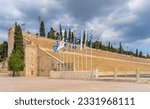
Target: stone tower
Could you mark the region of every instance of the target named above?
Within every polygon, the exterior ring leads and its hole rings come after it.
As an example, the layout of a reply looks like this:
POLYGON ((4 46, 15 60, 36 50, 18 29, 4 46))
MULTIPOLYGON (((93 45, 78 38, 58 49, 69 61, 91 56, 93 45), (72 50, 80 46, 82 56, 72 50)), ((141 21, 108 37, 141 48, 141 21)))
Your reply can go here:
POLYGON ((11 26, 8 30, 8 58, 12 52, 14 45, 14 30, 16 30, 12 27, 11 26))

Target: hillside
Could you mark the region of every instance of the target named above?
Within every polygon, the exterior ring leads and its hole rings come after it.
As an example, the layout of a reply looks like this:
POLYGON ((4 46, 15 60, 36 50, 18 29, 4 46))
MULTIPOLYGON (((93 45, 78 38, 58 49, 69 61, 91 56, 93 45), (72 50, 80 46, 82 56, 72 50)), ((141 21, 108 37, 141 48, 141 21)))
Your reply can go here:
POLYGON ((76 70, 91 70, 91 57, 92 59, 92 69, 99 69, 99 71, 114 71, 117 67, 118 71, 135 71, 138 69, 140 69, 142 71, 150 71, 150 61, 149 59, 145 59, 129 56, 126 55, 113 53, 105 51, 100 50, 92 49, 92 57, 91 54, 91 49, 89 48, 85 48, 81 51, 79 50, 79 46, 78 48, 75 52, 75 55, 73 51, 67 50, 64 52, 60 51, 59 53, 54 53, 52 49, 53 45, 55 41, 54 40, 41 37, 37 37, 34 35, 24 33, 23 37, 31 41, 31 43, 36 45, 39 44, 40 48, 42 48, 47 52, 56 57, 65 63, 73 63, 75 71, 76 70))

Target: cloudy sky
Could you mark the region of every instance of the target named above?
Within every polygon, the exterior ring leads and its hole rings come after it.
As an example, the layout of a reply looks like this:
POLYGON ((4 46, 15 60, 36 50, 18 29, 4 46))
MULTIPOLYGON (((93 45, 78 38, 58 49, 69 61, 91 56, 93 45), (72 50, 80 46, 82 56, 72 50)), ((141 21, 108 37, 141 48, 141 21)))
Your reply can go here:
POLYGON ((24 31, 30 31, 33 33, 37 33, 39 29, 39 24, 38 15, 45 21, 46 30, 48 31, 51 26, 57 31, 60 22, 63 26, 63 29, 71 27, 72 29, 79 30, 84 29, 88 31, 92 29, 94 30, 95 38, 101 40, 105 43, 111 41, 115 46, 121 41, 124 45, 125 50, 126 48, 134 50, 138 48, 146 53, 150 53, 150 13, 149 15, 150 9, 150 0, 0 0, 0 8, 1 6, 0 15, 0 41, 7 40, 7 30, 10 25, 14 25, 15 20, 16 21, 21 24, 23 23, 27 24, 23 28, 24 31))

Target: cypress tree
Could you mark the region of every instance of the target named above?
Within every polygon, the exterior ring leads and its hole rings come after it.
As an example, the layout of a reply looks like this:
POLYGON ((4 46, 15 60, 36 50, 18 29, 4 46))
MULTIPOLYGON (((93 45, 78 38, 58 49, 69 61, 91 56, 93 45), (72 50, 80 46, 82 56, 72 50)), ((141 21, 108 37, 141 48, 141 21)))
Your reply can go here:
POLYGON ((8 62, 8 67, 10 71, 13 71, 13 76, 15 76, 15 72, 23 71, 24 67, 24 54, 23 43, 23 39, 21 27, 16 23, 15 27, 14 38, 14 48, 13 52, 10 56, 8 62))
POLYGON ((6 59, 7 58, 8 50, 8 45, 7 41, 5 41, 1 44, 0 45, 0 62, 6 59))
POLYGON ((56 40, 59 40, 59 36, 60 36, 58 32, 56 34, 56 40))
POLYGON ((45 37, 45 30, 44 25, 44 21, 41 21, 40 26, 40 36, 45 37))
POLYGON ((136 49, 136 55, 134 56, 138 57, 139 56, 138 49, 136 49))
POLYGON ((69 27, 68 37, 68 41, 70 44, 71 40, 71 29, 69 27))
POLYGON ((143 57, 143 54, 140 50, 139 57, 143 57))
POLYGON ((74 41, 74 33, 72 31, 72 35, 71 40, 73 44, 74 41))
POLYGON ((86 34, 86 31, 84 31, 83 34, 83 47, 85 43, 86 34))
POLYGON ((113 52, 114 50, 112 43, 110 46, 110 51, 113 52))
POLYGON ((94 42, 94 48, 99 49, 100 44, 99 41, 95 41, 97 42, 94 42))
POLYGON ((24 55, 23 42, 22 30, 19 24, 18 26, 16 23, 15 27, 14 38, 14 52, 19 52, 22 58, 23 59, 24 59, 24 55))
POLYGON ((108 50, 111 51, 111 44, 109 40, 108 46, 108 50))
POLYGON ((149 58, 149 54, 147 52, 147 58, 149 58))
POLYGON ((64 39, 66 42, 67 36, 67 30, 65 28, 64 35, 64 39))
POLYGON ((119 44, 119 53, 122 54, 123 52, 123 48, 121 42, 119 44))
POLYGON ((51 26, 49 33, 48 31, 48 35, 47 38, 56 39, 55 36, 55 32, 53 28, 51 26))
POLYGON ((63 36, 62 35, 62 28, 60 23, 60 39, 61 41, 63 36))

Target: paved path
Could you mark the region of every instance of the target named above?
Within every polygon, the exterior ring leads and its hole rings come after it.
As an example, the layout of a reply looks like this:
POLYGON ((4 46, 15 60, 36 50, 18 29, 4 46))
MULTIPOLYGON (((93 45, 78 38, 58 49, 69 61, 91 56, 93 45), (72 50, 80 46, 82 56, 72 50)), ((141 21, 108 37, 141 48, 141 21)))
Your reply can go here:
POLYGON ((8 77, 0 76, 0 91, 3 92, 11 92, 9 91, 18 92, 111 92, 109 91, 116 92, 150 92, 150 84, 146 84, 129 82, 121 82, 103 81, 93 81, 75 80, 63 80, 57 79, 59 80, 49 79, 45 77, 18 77, 12 78, 14 77, 8 77))

